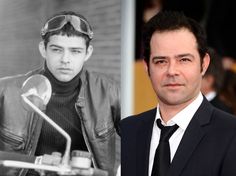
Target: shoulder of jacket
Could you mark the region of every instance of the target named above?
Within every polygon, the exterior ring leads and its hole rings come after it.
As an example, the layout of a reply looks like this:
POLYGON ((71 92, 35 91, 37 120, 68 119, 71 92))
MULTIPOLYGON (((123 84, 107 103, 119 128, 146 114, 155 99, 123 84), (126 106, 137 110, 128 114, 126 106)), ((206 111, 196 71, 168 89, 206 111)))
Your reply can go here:
POLYGON ((85 69, 83 69, 82 77, 82 81, 84 82, 88 82, 93 84, 100 84, 109 85, 113 85, 118 87, 118 82, 115 80, 110 76, 103 73, 99 73, 99 72, 92 71, 85 69))
POLYGON ((215 118, 221 121, 221 123, 226 123, 230 124, 235 125, 236 128, 236 116, 227 112, 224 111, 215 107, 213 107, 213 114, 214 118, 215 118))
POLYGON ((14 86, 14 85, 18 87, 21 87, 24 81, 29 77, 35 74, 39 74, 42 69, 38 69, 36 70, 30 71, 24 74, 20 74, 11 76, 8 76, 0 78, 0 85, 1 89, 3 87, 14 86))
POLYGON ((149 110, 141 113, 139 114, 134 115, 126 117, 127 118, 122 119, 122 123, 139 123, 144 121, 149 120, 149 119, 154 117, 156 113, 156 108, 149 110))

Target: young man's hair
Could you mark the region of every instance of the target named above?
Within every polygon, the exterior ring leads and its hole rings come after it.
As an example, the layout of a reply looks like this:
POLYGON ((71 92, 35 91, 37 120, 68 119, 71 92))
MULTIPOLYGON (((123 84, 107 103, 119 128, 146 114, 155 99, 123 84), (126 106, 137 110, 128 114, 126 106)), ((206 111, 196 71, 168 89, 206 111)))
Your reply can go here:
POLYGON ((195 36, 197 43, 198 51, 200 55, 201 60, 201 64, 202 62, 204 57, 207 52, 207 44, 205 32, 201 26, 194 20, 185 16, 182 12, 170 11, 163 11, 159 12, 146 23, 144 27, 143 37, 144 47, 144 59, 148 66, 149 65, 150 55, 150 41, 152 37, 153 33, 158 32, 160 33, 169 31, 173 31, 181 29, 186 29, 190 31, 195 36))
MULTIPOLYGON (((44 42, 45 47, 46 47, 48 43, 51 36, 56 35, 68 36, 68 37, 72 36, 76 36, 84 38, 86 43, 86 45, 87 49, 89 45, 91 40, 87 35, 80 32, 74 29, 74 28, 70 23, 66 23, 62 28, 55 31, 45 33, 47 34, 43 36, 42 37, 42 38, 44 42)), ((50 18, 46 21, 48 21, 53 18, 60 15, 72 15, 77 16, 85 21, 86 21, 90 28, 91 29, 92 29, 88 21, 85 17, 80 14, 76 13, 72 11, 65 11, 58 13, 54 15, 50 18)))

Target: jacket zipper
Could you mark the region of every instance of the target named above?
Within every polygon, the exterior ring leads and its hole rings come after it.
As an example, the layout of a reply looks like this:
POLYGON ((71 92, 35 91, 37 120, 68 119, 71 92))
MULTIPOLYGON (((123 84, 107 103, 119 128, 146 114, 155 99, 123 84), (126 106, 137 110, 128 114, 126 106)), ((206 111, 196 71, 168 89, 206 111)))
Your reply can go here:
POLYGON ((5 132, 1 132, 1 135, 5 141, 13 145, 14 145, 14 147, 21 145, 23 145, 24 140, 22 139, 24 138, 22 138, 10 133, 11 132, 6 131, 5 132))
POLYGON ((93 154, 91 150, 91 148, 89 144, 87 136, 85 134, 85 128, 81 117, 80 114, 79 109, 78 111, 77 107, 75 103, 75 108, 80 120, 82 129, 82 134, 84 138, 86 146, 87 146, 89 153, 91 153, 92 154, 92 158, 91 158, 94 168, 97 168, 97 166, 94 160, 93 154))

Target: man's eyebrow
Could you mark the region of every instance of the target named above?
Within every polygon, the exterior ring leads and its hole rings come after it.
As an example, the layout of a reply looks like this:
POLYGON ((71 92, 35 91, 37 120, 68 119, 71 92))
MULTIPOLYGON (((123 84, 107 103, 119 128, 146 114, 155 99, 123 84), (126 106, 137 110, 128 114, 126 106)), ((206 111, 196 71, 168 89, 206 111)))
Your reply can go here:
MULTIPOLYGON (((83 50, 85 48, 81 47, 69 47, 69 49, 76 50, 83 50)), ((55 47, 63 49, 63 47, 59 45, 54 44, 50 44, 52 45, 49 45, 49 47, 55 47)))
POLYGON ((150 59, 154 60, 157 59, 166 59, 168 57, 166 56, 154 56, 150 59))
MULTIPOLYGON (((189 53, 183 53, 185 54, 180 54, 173 56, 176 58, 189 57, 194 58, 194 55, 193 55, 189 53)), ((167 56, 154 56, 150 59, 152 60, 161 59, 166 59, 170 57, 167 56)))
POLYGON ((53 47, 62 48, 64 47, 54 44, 50 44, 49 47, 53 47))
POLYGON ((85 48, 81 47, 69 47, 70 49, 75 50, 83 50, 85 48))
POLYGON ((194 58, 194 55, 193 55, 189 53, 183 53, 185 54, 180 54, 175 56, 176 58, 189 57, 194 58))

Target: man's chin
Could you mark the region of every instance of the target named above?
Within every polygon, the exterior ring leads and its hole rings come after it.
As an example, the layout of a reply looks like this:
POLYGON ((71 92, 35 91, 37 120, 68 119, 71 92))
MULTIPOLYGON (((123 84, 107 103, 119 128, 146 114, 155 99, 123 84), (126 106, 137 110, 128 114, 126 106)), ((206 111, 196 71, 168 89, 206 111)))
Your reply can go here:
POLYGON ((74 78, 70 76, 61 76, 56 78, 58 79, 56 80, 63 82, 68 82, 72 80, 74 78))
POLYGON ((185 97, 176 95, 169 95, 171 96, 166 96, 161 98, 160 96, 160 98, 164 104, 171 106, 174 105, 172 106, 179 105, 185 102, 185 97))

